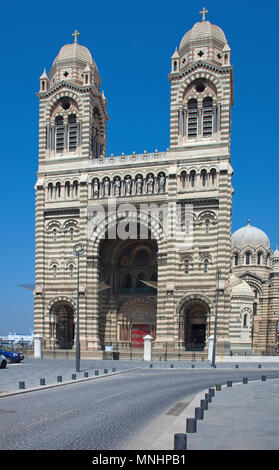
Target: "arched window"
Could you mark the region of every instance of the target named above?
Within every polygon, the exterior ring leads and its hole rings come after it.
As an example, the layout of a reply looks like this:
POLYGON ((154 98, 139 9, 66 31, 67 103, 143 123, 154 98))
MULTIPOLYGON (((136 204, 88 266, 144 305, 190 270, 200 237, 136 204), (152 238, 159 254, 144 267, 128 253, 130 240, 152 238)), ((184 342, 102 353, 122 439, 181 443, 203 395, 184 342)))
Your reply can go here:
POLYGON ((70 240, 73 241, 74 235, 74 229, 71 227, 69 231, 70 236, 70 240))
POLYGON ((73 195, 74 197, 78 197, 78 181, 75 180, 73 183, 73 195))
POLYGON ((210 220, 208 219, 206 219, 205 224, 205 229, 206 233, 209 233, 210 220))
POLYGON ((70 197, 71 191, 71 185, 69 181, 65 182, 65 191, 66 197, 70 197))
POLYGON ((190 99, 188 102, 188 138, 196 138, 197 136, 198 122, 198 104, 196 99, 190 99))
POLYGON ((76 121, 76 115, 72 114, 68 116, 68 124, 69 138, 68 145, 69 151, 75 151, 77 147, 78 131, 78 125, 76 121))
POLYGON ((209 263, 208 259, 205 259, 204 262, 204 273, 207 273, 208 271, 208 267, 209 263))
POLYGON ((63 153, 64 148, 65 144, 65 127, 63 121, 63 117, 61 116, 57 116, 55 119, 55 129, 56 149, 56 153, 63 153))
POLYGON ((191 170, 190 175, 190 186, 193 188, 195 185, 195 180, 196 174, 195 170, 191 170))
POLYGON ((70 264, 69 267, 69 274, 72 279, 73 276, 73 264, 70 264))
POLYGON ((262 252, 259 252, 257 256, 257 263, 258 265, 262 264, 262 256, 263 256, 262 252))
POLYGON ((184 190, 186 183, 186 171, 182 171, 180 177, 181 185, 184 190))
POLYGON ((52 270, 53 278, 56 278, 57 276, 57 266, 55 263, 52 267, 52 270))
POLYGON ((245 256, 246 262, 247 265, 251 264, 251 253, 249 252, 247 252, 245 256))
POLYGON ((50 183, 48 185, 48 199, 51 200, 53 196, 53 185, 54 184, 50 183))
POLYGON ((209 97, 206 97, 203 101, 203 137, 211 137, 213 132, 213 99, 209 97))
POLYGON ((185 261, 185 269, 184 270, 185 274, 189 274, 189 261, 187 258, 185 261))
POLYGON ((236 267, 239 263, 239 257, 237 253, 234 255, 234 264, 236 267))
POLYGON ((57 237, 57 230, 55 227, 53 230, 53 241, 56 241, 57 237))
POLYGON ((248 326, 247 323, 248 318, 248 314, 244 314, 243 319, 243 327, 247 327, 248 326))
POLYGON ((56 198, 60 198, 61 196, 61 183, 57 182, 59 183, 56 183, 56 198))
POLYGON ((201 172, 201 178, 202 186, 204 187, 206 186, 207 176, 207 172, 204 168, 201 172))
POLYGON ((211 169, 210 172, 210 178, 212 186, 214 186, 216 183, 216 169, 211 169))

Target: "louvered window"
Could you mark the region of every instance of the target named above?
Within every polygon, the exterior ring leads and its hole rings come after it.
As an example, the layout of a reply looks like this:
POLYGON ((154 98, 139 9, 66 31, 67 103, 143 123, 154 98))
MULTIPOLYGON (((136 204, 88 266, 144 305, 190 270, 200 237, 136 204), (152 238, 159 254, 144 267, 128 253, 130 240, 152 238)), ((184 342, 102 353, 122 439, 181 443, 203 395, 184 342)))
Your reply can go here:
POLYGON ((188 138, 196 138, 197 136, 198 116, 198 109, 197 100, 193 99, 190 99, 188 103, 188 138))
POLYGON ((76 121, 76 116, 72 114, 73 115, 70 115, 68 119, 69 139, 69 151, 75 151, 77 147, 78 127, 78 125, 76 121))
POLYGON ((64 148, 65 134, 65 128, 63 122, 63 117, 61 116, 57 116, 55 120, 56 134, 56 152, 59 153, 63 153, 64 148))
POLYGON ((210 137, 212 136, 213 122, 213 99, 208 97, 203 100, 203 137, 210 137))

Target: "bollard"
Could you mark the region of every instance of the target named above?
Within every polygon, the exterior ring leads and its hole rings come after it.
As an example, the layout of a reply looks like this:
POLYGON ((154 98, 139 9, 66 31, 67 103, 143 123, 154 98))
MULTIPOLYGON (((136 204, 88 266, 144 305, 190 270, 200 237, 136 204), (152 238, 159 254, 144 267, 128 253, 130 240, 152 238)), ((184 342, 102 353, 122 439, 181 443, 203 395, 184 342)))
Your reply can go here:
POLYGON ((236 363, 235 368, 239 368, 238 363, 237 365, 236 363))
POLYGON ((25 382, 23 381, 19 381, 19 389, 25 389, 25 382))
POLYGON ((215 392, 213 388, 209 388, 209 395, 210 393, 211 397, 214 397, 215 396, 215 392))
POLYGON ((174 434, 174 450, 187 450, 187 436, 186 434, 178 433, 176 434, 174 434))
POLYGON ((88 377, 88 372, 84 372, 84 377, 88 377))
POLYGON ((227 387, 232 387, 232 381, 228 380, 230 381, 227 381, 227 387))
POLYGON ((150 368, 153 368, 153 364, 150 364, 150 368))
POLYGON ((75 380, 76 378, 76 374, 72 374, 72 380, 75 380))
POLYGON ((116 372, 116 368, 112 368, 112 372, 116 372))
POLYGON ((258 364, 258 368, 261 368, 261 364, 258 364))
POLYGON ((266 381, 266 376, 262 376, 261 379, 262 381, 266 381))
POLYGON ((243 384, 247 384, 248 383, 248 379, 249 378, 245 377, 243 379, 243 384))
POLYGON ((186 423, 186 432, 189 433, 196 433, 197 431, 197 419, 195 418, 187 418, 186 423))
POLYGON ((216 384, 216 391, 221 391, 221 384, 216 384))
POLYGON ((104 374, 107 374, 108 372, 108 370, 106 369, 104 369, 104 374))
POLYGON ((195 364, 192 364, 192 368, 195 368, 195 364))
POLYGON ((208 404, 207 400, 203 399, 202 399, 200 403, 202 409, 204 410, 208 410, 208 404))
POLYGON ((99 371, 97 370, 95 370, 95 376, 98 376, 99 375, 99 371))
POLYGON ((203 419, 204 415, 204 410, 200 407, 196 407, 195 410, 195 417, 198 421, 198 419, 203 419))
POLYGON ((205 400, 206 400, 210 403, 212 399, 210 395, 211 394, 206 393, 205 396, 205 400))
POLYGON ((173 368, 173 364, 172 365, 171 363, 170 368, 173 368))
POLYGON ((42 385, 40 386, 45 385, 45 379, 43 378, 40 379, 40 385, 42 385))
POLYGON ((57 376, 57 382, 62 382, 62 376, 57 376))

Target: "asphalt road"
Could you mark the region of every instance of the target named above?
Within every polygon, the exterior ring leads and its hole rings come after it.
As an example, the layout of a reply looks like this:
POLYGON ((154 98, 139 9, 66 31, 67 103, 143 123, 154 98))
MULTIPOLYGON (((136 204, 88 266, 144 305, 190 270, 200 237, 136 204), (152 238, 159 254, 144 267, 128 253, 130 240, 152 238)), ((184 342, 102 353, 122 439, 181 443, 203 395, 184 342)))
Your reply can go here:
MULTIPOLYGON (((227 370, 209 369, 205 370, 153 369, 144 369, 86 382, 7 397, 0 398, 0 418, 1 426, 0 449, 23 450, 110 450, 128 449, 132 443, 134 449, 137 436, 141 436, 138 450, 151 448, 150 434, 144 439, 144 430, 156 425, 154 436, 163 431, 160 427, 160 417, 164 416, 176 403, 186 399, 190 401, 194 395, 200 391, 231 379, 236 382, 246 376, 251 380, 260 379, 262 371, 242 368, 241 370, 227 370)), ((265 369, 265 373, 269 378, 274 377, 279 378, 279 370, 265 369)))

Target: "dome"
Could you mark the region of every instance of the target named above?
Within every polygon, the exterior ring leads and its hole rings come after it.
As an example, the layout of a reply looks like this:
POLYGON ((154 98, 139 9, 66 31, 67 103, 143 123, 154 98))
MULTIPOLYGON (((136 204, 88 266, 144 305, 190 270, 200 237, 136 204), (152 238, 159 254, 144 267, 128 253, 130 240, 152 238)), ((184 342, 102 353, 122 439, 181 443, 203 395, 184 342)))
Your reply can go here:
POLYGON ((189 44, 195 41, 204 41, 208 42, 212 40, 215 40, 219 42, 223 43, 223 47, 227 42, 225 35, 221 28, 213 24, 208 21, 204 20, 205 21, 198 22, 185 34, 181 41, 179 51, 189 44))
POLYGON ((250 225, 250 221, 248 221, 247 226, 239 229, 233 233, 232 238, 232 248, 236 247, 241 249, 247 246, 250 246, 254 248, 261 247, 268 249, 270 248, 270 242, 268 237, 263 231, 256 227, 250 225))
POLYGON ((248 283, 240 279, 233 275, 231 275, 230 280, 230 284, 232 285, 231 290, 231 297, 249 296, 254 298, 254 294, 251 288, 248 283))
POLYGON ((96 65, 92 58, 90 51, 84 46, 83 46, 76 42, 73 43, 64 45, 60 50, 58 55, 55 59, 53 63, 53 66, 58 63, 64 61, 78 60, 96 67, 96 65))

